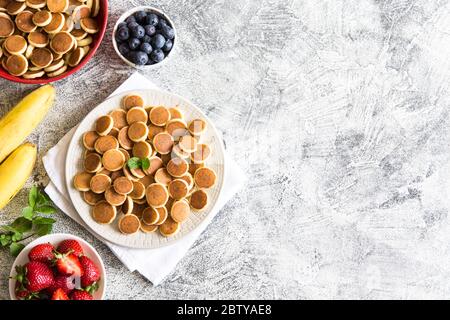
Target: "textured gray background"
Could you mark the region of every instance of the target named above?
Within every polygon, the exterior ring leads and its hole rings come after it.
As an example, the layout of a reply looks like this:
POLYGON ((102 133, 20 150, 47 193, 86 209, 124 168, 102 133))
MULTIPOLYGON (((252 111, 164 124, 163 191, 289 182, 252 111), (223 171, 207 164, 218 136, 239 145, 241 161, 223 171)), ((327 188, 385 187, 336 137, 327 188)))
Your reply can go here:
MULTIPOLYGON (((60 212, 55 231, 75 233, 93 243, 105 260, 110 284, 107 297, 111 299, 242 298, 401 298, 449 298, 450 292, 449 275, 450 241, 448 211, 450 207, 449 106, 450 5, 448 1, 428 0, 371 1, 367 0, 339 1, 173 0, 150 2, 165 10, 175 21, 179 36, 176 56, 159 70, 146 72, 146 76, 162 87, 187 97, 200 106, 224 133, 230 153, 239 161, 249 176, 249 182, 239 195, 224 208, 165 282, 156 288, 138 274, 130 274, 103 244, 60 212)), ((133 72, 114 55, 109 34, 94 59, 78 74, 57 83, 58 99, 52 111, 30 139, 38 144, 40 157, 133 72)), ((6 113, 31 87, 0 81, 0 114, 6 113)), ((5 251, 0 256, 0 299, 8 299, 6 279, 13 260, 5 251)), ((25 202, 25 190, 0 214, 0 222, 6 222, 18 215, 25 202)), ((109 31, 118 17, 126 8, 148 2, 111 0, 109 31)), ((40 161, 33 179, 46 184, 48 179, 40 161)))

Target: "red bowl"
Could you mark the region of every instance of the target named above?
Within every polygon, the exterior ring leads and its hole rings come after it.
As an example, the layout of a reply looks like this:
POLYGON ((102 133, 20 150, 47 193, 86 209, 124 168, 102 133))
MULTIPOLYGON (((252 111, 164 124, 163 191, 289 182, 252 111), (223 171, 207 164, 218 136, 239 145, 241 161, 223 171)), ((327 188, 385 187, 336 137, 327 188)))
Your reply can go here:
POLYGON ((104 37, 107 25, 108 17, 108 0, 100 0, 100 9, 99 13, 96 18, 97 22, 99 26, 99 32, 93 35, 93 41, 91 45, 88 53, 77 66, 56 77, 49 78, 45 76, 35 79, 25 79, 21 77, 14 76, 9 73, 0 65, 0 77, 11 81, 16 82, 28 84, 45 84, 57 81, 67 77, 75 73, 84 67, 90 59, 94 56, 104 37))

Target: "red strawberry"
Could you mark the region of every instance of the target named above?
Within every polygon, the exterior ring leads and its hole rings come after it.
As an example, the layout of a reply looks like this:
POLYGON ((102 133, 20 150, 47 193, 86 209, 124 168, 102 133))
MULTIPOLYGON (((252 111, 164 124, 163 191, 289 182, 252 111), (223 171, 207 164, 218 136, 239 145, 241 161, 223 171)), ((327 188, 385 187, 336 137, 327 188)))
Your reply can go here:
POLYGON ((80 290, 75 290, 71 293, 70 298, 71 296, 71 300, 93 300, 93 296, 88 293, 88 292, 80 290))
POLYGON ((40 244, 32 248, 28 255, 29 260, 32 261, 37 261, 41 262, 46 263, 50 262, 54 257, 53 251, 54 249, 53 245, 49 243, 43 243, 45 244, 40 244))
POLYGON ((92 260, 86 256, 82 256, 79 260, 83 269, 83 275, 81 278, 81 286, 83 287, 87 287, 92 285, 99 280, 101 275, 99 270, 92 260))
POLYGON ((67 239, 69 240, 64 240, 58 245, 57 250, 59 252, 64 254, 67 253, 72 253, 78 257, 83 255, 84 253, 82 248, 78 241, 71 239, 67 239))
POLYGON ((37 261, 30 261, 24 266, 17 266, 16 268, 17 274, 16 278, 28 291, 33 292, 38 292, 51 286, 54 280, 53 272, 47 265, 41 262, 37 261))
POLYGON ((80 262, 77 256, 73 254, 59 254, 59 253, 55 255, 57 259, 55 264, 59 274, 66 275, 82 276, 83 272, 80 262))
POLYGON ((55 290, 51 298, 51 300, 69 300, 69 298, 62 288, 57 288, 59 289, 55 290))
POLYGON ((24 285, 23 285, 18 281, 16 281, 15 286, 15 292, 17 299, 22 300, 30 300, 38 297, 37 293, 30 292, 30 291, 26 289, 24 285))
POLYGON ((75 287, 74 278, 73 276, 57 275, 56 275, 54 279, 54 281, 52 285, 47 289, 50 294, 53 294, 57 289, 61 289, 67 294, 69 294, 75 287))

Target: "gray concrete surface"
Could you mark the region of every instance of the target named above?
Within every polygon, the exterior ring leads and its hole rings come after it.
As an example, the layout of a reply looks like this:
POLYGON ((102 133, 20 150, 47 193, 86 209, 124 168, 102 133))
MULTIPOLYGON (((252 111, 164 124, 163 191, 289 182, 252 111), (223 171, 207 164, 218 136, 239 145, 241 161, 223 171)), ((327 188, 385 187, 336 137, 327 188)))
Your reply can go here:
MULTIPOLYGON (((449 270, 450 249, 449 192, 450 187, 449 104, 450 5, 447 1, 423 0, 273 1, 170 0, 150 2, 165 10, 174 20, 179 33, 177 55, 159 70, 145 72, 146 76, 162 87, 187 97, 200 106, 224 133, 230 152, 248 173, 249 182, 239 195, 225 207, 165 282, 156 288, 138 274, 128 272, 103 244, 60 212, 55 231, 77 234, 94 244, 105 261, 110 283, 108 299, 244 298, 304 299, 341 298, 377 299, 446 298, 450 297, 449 270)), ((57 83, 58 99, 53 111, 30 138, 38 144, 40 157, 134 71, 115 57, 109 33, 95 58, 78 74, 57 83)), ((2 81, 0 85, 0 115, 4 113, 32 87, 2 81)), ((8 299, 6 279, 13 260, 6 252, 0 252, 0 299, 8 299)), ((119 15, 127 8, 148 2, 111 0, 109 31, 119 15)), ((16 216, 25 202, 25 190, 0 214, 0 222, 8 222, 16 216)), ((40 160, 32 179, 45 184, 48 180, 40 160)))

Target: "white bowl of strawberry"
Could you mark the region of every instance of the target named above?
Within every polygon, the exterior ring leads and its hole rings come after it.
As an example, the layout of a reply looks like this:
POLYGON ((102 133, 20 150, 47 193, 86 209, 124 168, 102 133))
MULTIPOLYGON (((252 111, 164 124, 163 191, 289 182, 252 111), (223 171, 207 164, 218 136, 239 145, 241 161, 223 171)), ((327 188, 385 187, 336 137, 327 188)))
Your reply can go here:
POLYGON ((51 234, 39 238, 27 245, 16 258, 11 270, 9 284, 10 299, 17 300, 102 300, 105 294, 106 284, 106 274, 103 262, 95 249, 81 238, 68 234, 51 234))

